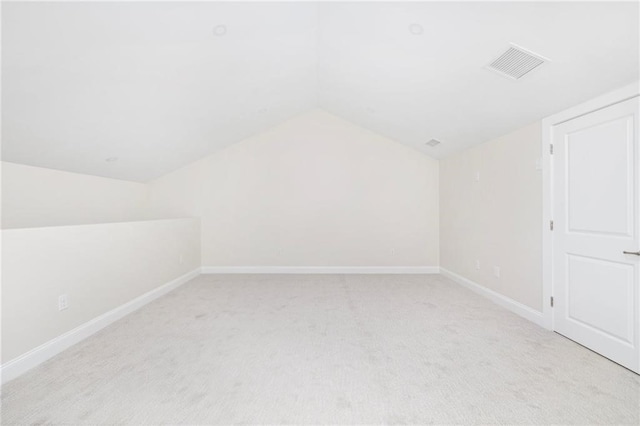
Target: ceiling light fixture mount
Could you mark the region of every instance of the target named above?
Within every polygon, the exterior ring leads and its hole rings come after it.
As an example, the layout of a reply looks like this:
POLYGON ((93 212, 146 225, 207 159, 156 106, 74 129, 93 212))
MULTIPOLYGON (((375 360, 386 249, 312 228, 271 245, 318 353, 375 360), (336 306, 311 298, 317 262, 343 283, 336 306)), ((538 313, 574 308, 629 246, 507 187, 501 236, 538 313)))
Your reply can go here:
POLYGON ((423 34, 424 30, 423 26, 417 23, 414 23, 409 26, 409 30, 411 34, 415 35, 419 35, 423 34))
POLYGON ((224 36, 227 32, 227 27, 224 25, 216 25, 213 30, 213 34, 216 36, 224 36))
POLYGON ((426 143, 427 146, 431 147, 435 147, 441 143, 441 142, 435 139, 432 139, 427 142, 426 143))
POLYGON ((109 157, 104 160, 109 163, 113 163, 117 161, 118 161, 118 157, 109 157))

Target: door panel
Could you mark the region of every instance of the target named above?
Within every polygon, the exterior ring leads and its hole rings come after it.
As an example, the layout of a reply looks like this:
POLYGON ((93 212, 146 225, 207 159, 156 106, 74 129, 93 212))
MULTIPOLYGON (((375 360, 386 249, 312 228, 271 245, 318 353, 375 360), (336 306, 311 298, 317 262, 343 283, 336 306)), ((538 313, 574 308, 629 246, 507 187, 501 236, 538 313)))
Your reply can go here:
POLYGON ((567 254, 567 294, 566 298, 569 304, 567 314, 567 319, 592 328, 628 344, 633 342, 633 288, 633 266, 586 257, 567 254), (597 301, 598 309, 590 309, 593 301, 597 301), (605 282, 606 286, 598 284, 605 282))
POLYGON ((622 252, 640 250, 638 234, 639 209, 638 140, 637 132, 638 114, 638 97, 573 119, 554 126, 552 135, 555 153, 553 157, 554 189, 554 230, 553 291, 555 303, 553 327, 556 331, 637 372, 640 368, 640 256, 627 255, 622 252))
POLYGON ((567 133, 565 142, 566 150, 567 171, 568 228, 570 232, 604 233, 631 236, 632 232, 633 195, 631 191, 633 184, 633 170, 630 163, 632 146, 633 116, 626 116, 609 121, 596 126, 567 133), (628 161, 619 161, 626 158, 628 161))

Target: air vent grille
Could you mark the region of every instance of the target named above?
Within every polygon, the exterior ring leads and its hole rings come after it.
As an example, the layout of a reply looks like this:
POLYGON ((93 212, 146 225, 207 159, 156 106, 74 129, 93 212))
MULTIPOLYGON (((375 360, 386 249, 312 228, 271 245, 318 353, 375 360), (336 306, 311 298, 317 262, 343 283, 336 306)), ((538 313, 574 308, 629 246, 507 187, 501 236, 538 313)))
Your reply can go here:
POLYGON ((488 68, 513 79, 519 79, 528 73, 546 62, 546 58, 512 45, 508 50, 490 64, 489 63, 488 68))
POLYGON ((426 142, 426 146, 427 145, 431 147, 434 147, 440 144, 440 141, 439 141, 435 139, 431 139, 430 141, 426 142))

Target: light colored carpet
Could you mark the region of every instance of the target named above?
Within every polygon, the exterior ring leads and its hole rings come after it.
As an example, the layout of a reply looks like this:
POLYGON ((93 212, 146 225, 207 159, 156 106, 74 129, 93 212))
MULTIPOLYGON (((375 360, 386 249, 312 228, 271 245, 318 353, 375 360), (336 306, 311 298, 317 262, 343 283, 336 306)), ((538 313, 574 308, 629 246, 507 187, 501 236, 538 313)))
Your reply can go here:
POLYGON ((480 424, 640 424, 640 377, 568 340, 528 322, 440 276, 395 275, 211 276, 199 277, 8 384, 2 393, 2 424, 266 424, 383 424, 480 424))

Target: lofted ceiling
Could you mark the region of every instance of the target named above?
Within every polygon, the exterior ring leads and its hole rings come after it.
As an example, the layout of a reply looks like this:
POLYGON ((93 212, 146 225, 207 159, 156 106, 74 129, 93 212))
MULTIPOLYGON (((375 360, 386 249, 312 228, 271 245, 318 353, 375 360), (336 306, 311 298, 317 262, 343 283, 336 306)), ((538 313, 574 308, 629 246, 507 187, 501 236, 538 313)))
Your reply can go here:
POLYGON ((639 78, 638 4, 634 2, 413 2, 409 3, 345 2, 312 3, 117 2, 4 2, 2 16, 2 154, 5 161, 136 181, 153 179, 305 111, 319 107, 438 159, 501 135, 639 78), (517 81, 487 70, 486 66, 508 48, 512 42, 550 60, 517 81), (431 139, 442 141, 434 148, 425 144, 431 139))

